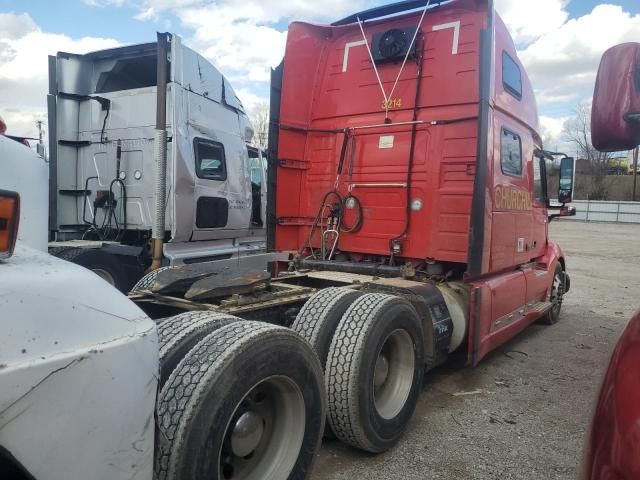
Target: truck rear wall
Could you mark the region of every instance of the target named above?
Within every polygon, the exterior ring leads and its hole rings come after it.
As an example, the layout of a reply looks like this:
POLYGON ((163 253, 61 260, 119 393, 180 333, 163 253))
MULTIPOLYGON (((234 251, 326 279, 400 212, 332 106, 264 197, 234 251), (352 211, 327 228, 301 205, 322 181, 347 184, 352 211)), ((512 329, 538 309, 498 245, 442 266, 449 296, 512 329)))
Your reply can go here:
MULTIPOLYGON (((407 208, 406 185, 412 134, 410 125, 393 125, 350 131, 341 176, 338 171, 345 136, 342 129, 385 123, 385 103, 358 24, 331 27, 296 23, 290 27, 284 63, 278 155, 276 214, 277 219, 276 246, 277 250, 295 250, 304 244, 324 194, 336 187, 343 197, 349 192, 361 201, 364 224, 359 232, 340 235, 339 250, 355 254, 388 255, 390 240, 402 234, 407 208)), ((486 22, 486 7, 471 1, 460 1, 450 6, 428 10, 417 38, 417 55, 425 56, 421 76, 416 58, 409 57, 388 103, 390 120, 395 124, 412 121, 418 87, 417 120, 427 122, 449 120, 453 123, 435 125, 424 123, 417 126, 409 199, 421 201, 422 208, 411 212, 409 231, 402 247, 402 257, 463 263, 467 261, 469 222, 477 153, 479 82, 479 39, 486 22)), ((371 22, 364 25, 365 36, 371 45, 373 35, 393 29, 416 27, 421 11, 388 20, 371 22)), ((390 95, 402 61, 377 64, 386 95, 390 95)), ((311 244, 318 248, 321 239, 315 234, 311 244)))

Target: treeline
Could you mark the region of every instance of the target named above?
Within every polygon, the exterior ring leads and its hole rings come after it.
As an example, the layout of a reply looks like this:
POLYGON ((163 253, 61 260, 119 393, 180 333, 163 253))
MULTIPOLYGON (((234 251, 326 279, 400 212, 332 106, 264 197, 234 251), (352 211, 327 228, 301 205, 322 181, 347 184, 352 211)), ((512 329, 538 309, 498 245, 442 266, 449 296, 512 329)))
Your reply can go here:
MULTIPOLYGON (((617 201, 633 201, 633 175, 608 175, 603 177, 598 175, 590 174, 581 174, 578 172, 575 179, 574 192, 574 200, 594 200, 617 201)), ((556 172, 552 172, 548 177, 548 188, 549 196, 554 199, 557 194, 559 183, 559 178, 556 172)), ((636 196, 636 200, 640 201, 640 174, 637 179, 636 196)))

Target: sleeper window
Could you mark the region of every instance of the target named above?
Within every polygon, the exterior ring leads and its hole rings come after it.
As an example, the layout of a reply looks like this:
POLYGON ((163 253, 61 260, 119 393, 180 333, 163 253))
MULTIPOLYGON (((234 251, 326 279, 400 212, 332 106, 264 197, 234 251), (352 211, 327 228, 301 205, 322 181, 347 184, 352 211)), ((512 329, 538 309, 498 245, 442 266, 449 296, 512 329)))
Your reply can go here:
POLYGON ((196 174, 200 178, 215 180, 226 180, 226 175, 225 154, 223 144, 206 139, 198 138, 194 138, 194 148, 196 163, 196 174))
POLYGON ((521 177, 522 173, 521 139, 518 135, 506 129, 502 129, 501 138, 501 166, 502 172, 506 175, 517 177, 521 177))
POLYGON ((520 68, 516 62, 505 52, 503 52, 502 61, 503 85, 508 92, 519 100, 522 98, 522 81, 520 68))

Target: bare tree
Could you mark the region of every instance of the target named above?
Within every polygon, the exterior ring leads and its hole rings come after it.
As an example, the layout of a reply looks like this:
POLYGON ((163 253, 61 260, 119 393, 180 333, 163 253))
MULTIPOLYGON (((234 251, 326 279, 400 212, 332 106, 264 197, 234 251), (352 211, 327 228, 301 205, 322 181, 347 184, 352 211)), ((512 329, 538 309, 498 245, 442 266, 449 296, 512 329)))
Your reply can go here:
POLYGON ((595 199, 606 200, 607 192, 605 181, 609 165, 611 154, 607 152, 601 152, 595 149, 591 143, 591 133, 590 129, 591 121, 591 105, 585 102, 578 105, 574 111, 574 117, 570 119, 564 124, 563 135, 566 141, 573 143, 576 148, 578 160, 586 161, 588 171, 583 173, 589 174, 593 179, 593 185, 589 192, 587 192, 590 199, 595 199))
POLYGON ((266 102, 257 103, 252 110, 251 119, 254 130, 253 145, 262 148, 266 149, 268 145, 269 117, 270 105, 266 102))

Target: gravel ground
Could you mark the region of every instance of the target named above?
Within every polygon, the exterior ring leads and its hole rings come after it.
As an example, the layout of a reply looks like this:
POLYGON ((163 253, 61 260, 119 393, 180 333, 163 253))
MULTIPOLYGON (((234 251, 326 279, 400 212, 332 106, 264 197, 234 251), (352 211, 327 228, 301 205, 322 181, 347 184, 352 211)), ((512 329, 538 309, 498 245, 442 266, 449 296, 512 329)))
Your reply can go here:
POLYGON ((343 445, 337 441, 324 441, 312 480, 396 479, 576 479, 586 430, 599 385, 613 348, 634 310, 640 306, 639 291, 640 254, 633 246, 640 237, 640 225, 621 225, 558 221, 551 224, 551 235, 564 249, 572 282, 571 292, 566 296, 560 323, 550 327, 534 325, 517 337, 485 358, 476 369, 463 368, 457 359, 426 375, 422 394, 408 431, 395 448, 381 455, 369 455, 343 445), (454 394, 475 391, 480 392, 467 395, 454 394))

